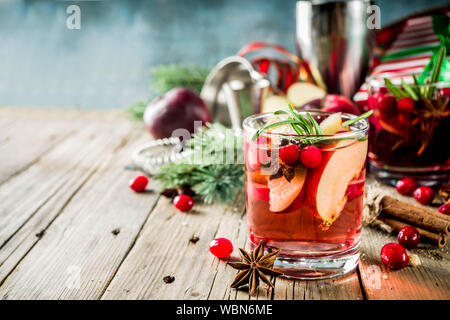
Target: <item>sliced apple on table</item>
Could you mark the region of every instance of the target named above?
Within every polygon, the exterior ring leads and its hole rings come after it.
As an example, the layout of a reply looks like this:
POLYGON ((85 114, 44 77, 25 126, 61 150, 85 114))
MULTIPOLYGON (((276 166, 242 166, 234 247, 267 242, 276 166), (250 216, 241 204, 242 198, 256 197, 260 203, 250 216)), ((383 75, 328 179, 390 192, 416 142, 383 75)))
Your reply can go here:
POLYGON ((300 194, 304 186, 305 182, 306 174, 307 170, 303 167, 296 167, 295 170, 294 177, 289 181, 283 176, 279 178, 273 179, 268 182, 269 191, 269 201, 270 211, 275 212, 280 212, 284 210, 289 207, 300 194))
POLYGON ((348 186, 352 179, 359 177, 361 171, 364 165, 366 157, 368 143, 367 139, 363 141, 349 140, 342 140, 334 144, 333 150, 322 152, 322 162, 318 167, 311 169, 308 173, 308 180, 306 188, 306 199, 314 214, 324 220, 327 225, 331 225, 339 216, 347 201, 346 192, 348 186))

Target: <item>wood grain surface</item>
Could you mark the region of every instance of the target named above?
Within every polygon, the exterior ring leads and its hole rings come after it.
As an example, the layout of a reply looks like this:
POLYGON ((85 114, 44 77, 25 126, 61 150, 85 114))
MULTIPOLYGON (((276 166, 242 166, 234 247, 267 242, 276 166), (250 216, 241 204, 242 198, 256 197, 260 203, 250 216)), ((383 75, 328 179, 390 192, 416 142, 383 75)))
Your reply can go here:
MULTIPOLYGON (((124 168, 131 163, 131 154, 139 145, 151 139, 141 123, 132 121, 119 111, 80 111, 76 110, 0 108, 0 299, 303 299, 450 299, 450 258, 448 247, 437 249, 423 245, 409 253, 418 255, 422 265, 397 271, 389 271, 380 263, 379 252, 384 243, 397 241, 394 236, 372 228, 364 228, 361 247, 362 257, 358 269, 346 276, 330 280, 306 281, 276 278, 273 291, 261 286, 255 296, 250 298, 246 289, 235 290, 229 287, 237 272, 209 253, 208 244, 214 237, 228 237, 235 246, 231 259, 238 259, 238 247, 248 248, 244 192, 237 194, 235 202, 227 206, 196 204, 194 210, 188 214, 178 212, 167 198, 161 197, 155 192, 136 194, 129 189, 128 180, 139 173, 124 168), (162 278, 169 275, 176 279, 171 283, 165 283, 162 278), (195 243, 189 240, 194 236, 200 239, 195 243)), ((156 189, 152 181, 149 189, 156 189)))

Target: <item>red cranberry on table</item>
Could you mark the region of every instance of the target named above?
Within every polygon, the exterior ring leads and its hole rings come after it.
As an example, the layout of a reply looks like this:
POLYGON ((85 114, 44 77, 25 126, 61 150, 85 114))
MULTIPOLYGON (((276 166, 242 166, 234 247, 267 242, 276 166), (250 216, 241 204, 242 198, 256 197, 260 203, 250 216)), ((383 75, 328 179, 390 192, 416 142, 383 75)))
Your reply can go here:
POLYGON ((414 111, 415 105, 415 103, 413 99, 409 97, 403 97, 405 98, 400 98, 397 102, 397 108, 399 112, 408 113, 412 113, 410 112, 414 111))
POLYGON ((441 205, 438 210, 438 212, 439 212, 446 215, 450 215, 450 203, 446 203, 442 205, 441 205))
POLYGON ((233 246, 230 240, 229 240, 225 238, 217 238, 213 240, 212 240, 209 246, 210 252, 215 256, 219 258, 225 258, 229 257, 233 250, 233 246))
POLYGON ((383 264, 392 269, 395 270, 401 269, 407 266, 409 262, 409 258, 406 251, 404 247, 399 244, 395 243, 389 243, 384 245, 381 251, 380 257, 383 264))
POLYGON ((314 146, 307 146, 302 149, 300 155, 300 160, 303 165, 308 168, 312 168, 316 167, 321 163, 322 159, 322 155, 320 149, 314 146))
POLYGON ((194 201, 190 196, 183 194, 176 196, 173 201, 174 206, 179 210, 183 212, 189 212, 192 208, 194 205, 194 201))
POLYGON ((417 187, 417 185, 414 179, 410 178, 407 177, 400 180, 396 183, 396 188, 397 192, 403 195, 411 195, 417 187))
POLYGON ((131 180, 130 179, 129 185, 132 190, 136 192, 141 192, 145 191, 146 187, 148 183, 148 178, 145 176, 139 176, 135 178, 131 180))
POLYGON ((434 190, 429 187, 425 186, 421 186, 414 191, 414 198, 420 203, 424 205, 426 205, 432 202, 435 196, 434 190))
POLYGON ((399 244, 406 248, 416 248, 418 245, 420 241, 420 235, 417 229, 411 226, 406 226, 401 229, 400 230, 398 234, 398 240, 399 244))
POLYGON ((292 144, 281 148, 279 151, 279 155, 281 160, 285 163, 291 165, 295 164, 297 162, 299 155, 299 151, 300 151, 298 146, 294 144, 292 144))

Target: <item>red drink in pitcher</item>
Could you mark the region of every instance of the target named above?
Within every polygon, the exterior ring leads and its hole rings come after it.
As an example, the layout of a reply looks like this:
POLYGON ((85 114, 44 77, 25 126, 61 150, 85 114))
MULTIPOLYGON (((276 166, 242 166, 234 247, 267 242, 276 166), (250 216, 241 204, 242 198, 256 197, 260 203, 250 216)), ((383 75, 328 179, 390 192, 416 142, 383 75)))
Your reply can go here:
POLYGON ((246 156, 246 187, 249 236, 252 245, 256 245, 262 240, 266 249, 280 249, 281 253, 274 267, 288 276, 300 278, 323 278, 342 274, 354 269, 358 263, 362 216, 365 175, 365 166, 368 143, 367 136, 368 122, 348 114, 317 112, 308 113, 295 111, 291 109, 294 117, 306 126, 290 123, 271 127, 271 123, 290 121, 290 116, 288 112, 262 114, 249 117, 244 121, 246 156))

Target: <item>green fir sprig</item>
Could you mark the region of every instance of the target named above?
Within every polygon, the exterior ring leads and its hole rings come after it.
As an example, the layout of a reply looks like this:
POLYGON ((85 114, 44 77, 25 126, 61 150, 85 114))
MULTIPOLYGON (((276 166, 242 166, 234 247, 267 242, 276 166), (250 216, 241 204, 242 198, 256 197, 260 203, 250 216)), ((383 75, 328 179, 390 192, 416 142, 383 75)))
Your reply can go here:
POLYGON ((184 151, 188 156, 177 162, 170 163, 161 167, 158 174, 153 178, 160 181, 163 189, 170 189, 183 186, 190 187, 205 203, 227 203, 234 199, 236 192, 242 188, 244 183, 244 148, 241 134, 234 134, 234 131, 226 128, 219 123, 215 123, 199 130, 188 142, 184 151))
POLYGON ((203 66, 195 65, 172 64, 168 65, 161 65, 153 67, 150 71, 150 88, 153 95, 149 98, 135 103, 127 108, 127 110, 135 119, 142 119, 143 114, 148 103, 154 98, 159 95, 161 95, 174 88, 179 87, 184 87, 192 90, 200 94, 200 92, 208 74, 209 74, 210 68, 203 66))

